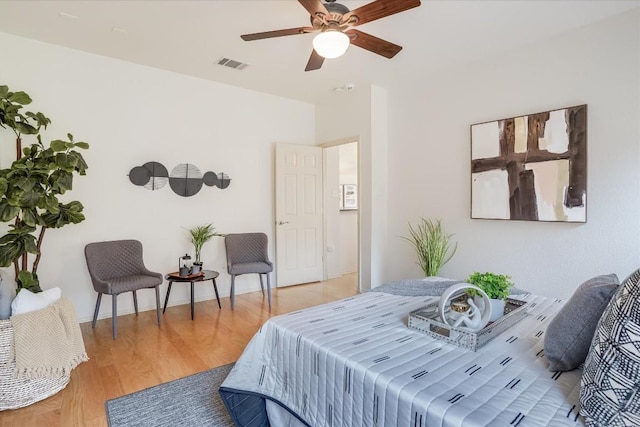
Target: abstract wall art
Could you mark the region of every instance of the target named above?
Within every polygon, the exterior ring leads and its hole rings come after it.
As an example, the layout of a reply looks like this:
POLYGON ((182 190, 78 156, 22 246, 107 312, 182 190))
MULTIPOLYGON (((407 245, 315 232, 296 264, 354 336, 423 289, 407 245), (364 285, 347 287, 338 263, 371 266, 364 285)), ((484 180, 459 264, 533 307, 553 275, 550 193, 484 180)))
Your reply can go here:
POLYGON ((184 197, 189 197, 198 193, 204 185, 217 187, 221 189, 226 189, 230 184, 231 180, 227 174, 209 171, 203 174, 195 165, 186 163, 175 165, 170 174, 165 166, 157 162, 148 162, 143 165, 132 168, 129 174, 130 181, 135 185, 143 187, 150 190, 157 190, 163 188, 168 182, 171 189, 177 194, 184 197))
POLYGON ((576 222, 586 222, 586 183, 587 105, 581 105, 556 110, 471 125, 471 219, 503 219, 537 221, 576 222))

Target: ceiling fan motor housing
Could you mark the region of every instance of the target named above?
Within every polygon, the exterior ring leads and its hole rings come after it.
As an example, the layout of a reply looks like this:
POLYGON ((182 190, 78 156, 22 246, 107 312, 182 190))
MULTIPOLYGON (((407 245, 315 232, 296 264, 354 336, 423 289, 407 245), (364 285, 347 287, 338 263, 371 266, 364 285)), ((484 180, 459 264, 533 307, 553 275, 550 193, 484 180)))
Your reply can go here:
POLYGON ((348 7, 338 3, 335 3, 335 0, 332 0, 334 1, 325 4, 326 9, 331 13, 333 14, 334 13, 343 15, 351 11, 348 7))
POLYGON ((326 28, 329 24, 333 24, 333 26, 339 26, 344 23, 342 21, 344 15, 350 12, 350 10, 347 6, 337 3, 334 0, 327 3, 322 3, 328 13, 328 15, 322 12, 317 12, 309 17, 313 27, 322 29, 326 28))

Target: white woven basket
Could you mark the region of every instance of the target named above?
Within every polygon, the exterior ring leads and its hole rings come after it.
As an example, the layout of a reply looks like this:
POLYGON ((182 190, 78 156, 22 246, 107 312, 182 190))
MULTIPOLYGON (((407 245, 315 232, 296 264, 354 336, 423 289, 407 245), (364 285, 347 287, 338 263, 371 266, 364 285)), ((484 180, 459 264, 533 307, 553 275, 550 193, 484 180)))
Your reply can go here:
POLYGON ((58 378, 40 378, 36 379, 16 378, 14 373, 15 365, 15 361, 11 357, 11 351, 14 339, 14 333, 10 320, 0 320, 0 410, 15 409, 27 406, 51 396, 55 394, 67 386, 71 376, 68 374, 58 378))

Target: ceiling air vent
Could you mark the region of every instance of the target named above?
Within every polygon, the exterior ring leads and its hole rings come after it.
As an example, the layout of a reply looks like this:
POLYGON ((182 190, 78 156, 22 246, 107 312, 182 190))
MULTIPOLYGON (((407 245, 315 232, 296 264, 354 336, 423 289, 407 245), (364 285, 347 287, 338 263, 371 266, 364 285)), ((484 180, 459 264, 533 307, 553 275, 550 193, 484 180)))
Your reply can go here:
POLYGON ((231 68, 238 70, 242 70, 246 68, 248 64, 227 58, 222 57, 218 60, 217 64, 223 66, 231 68))

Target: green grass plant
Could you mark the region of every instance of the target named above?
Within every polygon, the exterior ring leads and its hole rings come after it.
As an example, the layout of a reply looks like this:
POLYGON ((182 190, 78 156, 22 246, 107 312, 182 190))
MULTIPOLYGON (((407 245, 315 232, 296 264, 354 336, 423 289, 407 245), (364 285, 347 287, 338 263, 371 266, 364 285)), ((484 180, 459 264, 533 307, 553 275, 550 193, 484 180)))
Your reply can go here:
POLYGON ((402 237, 406 240, 411 243, 417 253, 418 259, 417 263, 421 268, 426 276, 437 276, 442 266, 451 260, 457 249, 457 243, 453 244, 451 240, 452 235, 445 232, 440 219, 434 220, 421 218, 421 222, 414 227, 409 222, 409 237, 402 237))

